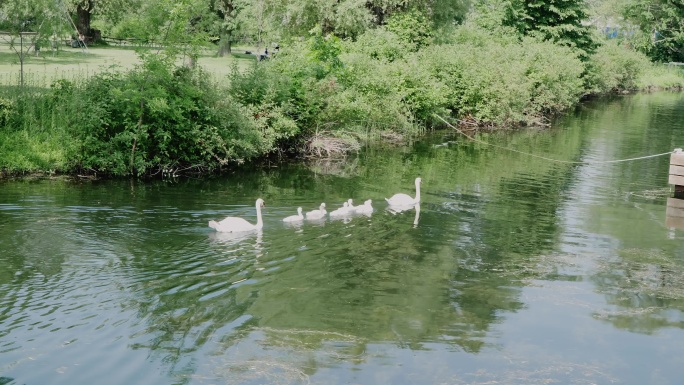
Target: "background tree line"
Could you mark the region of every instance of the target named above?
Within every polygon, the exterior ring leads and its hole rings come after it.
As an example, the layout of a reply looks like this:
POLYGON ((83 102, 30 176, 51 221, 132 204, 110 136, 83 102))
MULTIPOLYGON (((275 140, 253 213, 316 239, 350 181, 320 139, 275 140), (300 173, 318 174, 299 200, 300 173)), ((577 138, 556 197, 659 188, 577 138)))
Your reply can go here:
POLYGON ((179 8, 185 8, 187 22, 196 25, 195 30, 203 32, 219 41, 219 54, 229 53, 231 43, 244 41, 257 42, 278 40, 304 36, 315 26, 319 25, 324 35, 331 34, 341 38, 356 38, 368 30, 386 25, 391 16, 419 9, 432 30, 459 25, 474 8, 488 14, 502 14, 501 22, 517 33, 524 35, 535 34, 544 38, 585 47, 591 46, 585 27, 590 23, 614 31, 637 49, 658 60, 669 61, 682 61, 682 46, 684 42, 684 8, 678 1, 664 0, 383 0, 349 0, 331 1, 309 0, 184 0, 179 2, 163 0, 6 0, 0 3, 0 28, 13 33, 20 30, 49 34, 77 30, 96 42, 102 35, 111 37, 165 40, 165 26, 179 15, 179 8))

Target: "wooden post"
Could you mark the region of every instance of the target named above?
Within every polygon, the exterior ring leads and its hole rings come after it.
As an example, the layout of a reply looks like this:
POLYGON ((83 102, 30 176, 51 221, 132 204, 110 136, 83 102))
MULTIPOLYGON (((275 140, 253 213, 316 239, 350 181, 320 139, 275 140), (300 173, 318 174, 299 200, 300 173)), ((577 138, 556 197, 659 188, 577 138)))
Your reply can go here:
POLYGON ((681 148, 677 148, 671 155, 669 173, 669 184, 674 185, 674 194, 676 198, 684 198, 684 152, 681 148))

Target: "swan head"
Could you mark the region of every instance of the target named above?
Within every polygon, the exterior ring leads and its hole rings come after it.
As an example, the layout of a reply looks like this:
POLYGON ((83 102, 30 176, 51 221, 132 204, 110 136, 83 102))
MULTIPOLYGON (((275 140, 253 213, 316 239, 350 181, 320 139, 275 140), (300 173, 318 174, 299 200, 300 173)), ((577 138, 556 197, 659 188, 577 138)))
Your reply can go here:
POLYGON ((265 207, 265 203, 263 199, 259 198, 258 200, 257 198, 256 205, 258 207, 265 207))
POLYGON ((415 183, 416 185, 420 185, 422 182, 422 178, 419 177, 415 179, 415 183))
POLYGON ((353 206, 353 201, 351 198, 347 200, 348 207, 349 206, 353 206))
POLYGON ((320 211, 321 210, 325 209, 326 206, 325 203, 321 203, 320 207, 320 211))
POLYGON ((298 215, 299 215, 301 216, 303 211, 302 207, 298 207, 297 211, 298 215))

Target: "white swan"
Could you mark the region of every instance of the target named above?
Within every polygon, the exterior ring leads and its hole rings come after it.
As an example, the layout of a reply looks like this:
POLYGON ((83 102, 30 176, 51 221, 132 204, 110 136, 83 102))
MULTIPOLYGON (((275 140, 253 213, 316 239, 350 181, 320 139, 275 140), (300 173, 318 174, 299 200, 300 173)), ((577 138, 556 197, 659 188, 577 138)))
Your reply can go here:
POLYGON ((420 177, 415 179, 416 194, 415 199, 406 194, 400 193, 394 195, 390 198, 385 198, 388 204, 392 206, 407 206, 414 205, 420 202, 420 185, 422 181, 420 177))
POLYGON ((319 219, 324 218, 327 212, 325 209, 325 203, 321 203, 321 204, 318 210, 313 210, 306 213, 306 219, 312 220, 315 219, 319 219))
POLYGON ((339 216, 343 216, 349 214, 351 210, 349 208, 349 204, 348 202, 344 202, 342 207, 337 209, 333 211, 328 214, 332 217, 339 216))
POLYGON ((208 225, 217 231, 222 232, 240 232, 260 229, 263 227, 263 223, 261 213, 261 209, 264 205, 264 200, 260 198, 256 200, 257 224, 252 224, 244 219, 237 217, 227 217, 219 222, 213 221, 209 221, 208 225))
POLYGON ((283 219, 284 222, 293 222, 302 221, 304 218, 304 216, 302 212, 302 207, 298 207, 297 212, 299 214, 295 215, 289 216, 283 219))
POLYGON ((356 206, 354 211, 357 213, 364 214, 368 214, 373 212, 372 201, 373 200, 369 199, 365 201, 363 205, 360 205, 356 206))

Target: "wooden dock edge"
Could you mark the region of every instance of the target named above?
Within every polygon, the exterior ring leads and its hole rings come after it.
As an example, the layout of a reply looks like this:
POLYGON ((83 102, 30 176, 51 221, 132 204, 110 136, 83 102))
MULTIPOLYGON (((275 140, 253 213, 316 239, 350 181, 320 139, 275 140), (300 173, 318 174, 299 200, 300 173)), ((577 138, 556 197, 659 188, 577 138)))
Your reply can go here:
POLYGON ((670 159, 669 178, 668 183, 677 186, 684 186, 684 152, 681 148, 677 148, 672 152, 670 159))
POLYGON ((668 184, 674 185, 674 197, 668 198, 667 201, 665 226, 672 228, 684 228, 684 198, 684 183, 684 152, 681 148, 677 148, 672 152, 670 160, 668 184))

